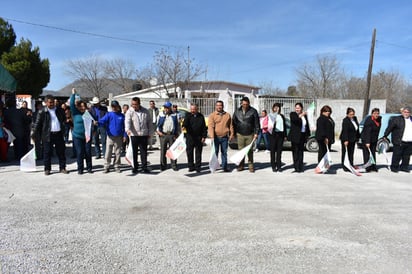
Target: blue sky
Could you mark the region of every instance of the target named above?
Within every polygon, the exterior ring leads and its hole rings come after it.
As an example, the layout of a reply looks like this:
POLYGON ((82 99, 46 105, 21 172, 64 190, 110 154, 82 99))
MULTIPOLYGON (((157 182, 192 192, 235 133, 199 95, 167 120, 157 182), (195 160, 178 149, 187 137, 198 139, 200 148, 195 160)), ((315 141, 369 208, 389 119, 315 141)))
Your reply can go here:
POLYGON ((162 48, 159 44, 186 49, 190 45, 190 57, 208 68, 207 73, 200 80, 223 80, 258 85, 264 82, 271 82, 282 90, 296 83, 296 68, 306 63, 313 63, 317 55, 331 54, 337 57, 345 71, 354 76, 363 77, 367 71, 372 32, 376 28, 377 40, 373 70, 397 71, 412 83, 412 25, 410 18, 412 7, 411 1, 333 1, 309 0, 271 1, 213 0, 205 1, 191 0, 169 1, 162 0, 136 1, 119 0, 115 1, 77 1, 34 0, 30 1, 2 1, 0 15, 12 24, 18 38, 24 37, 40 48, 41 58, 49 58, 51 65, 51 80, 46 89, 57 90, 74 81, 65 72, 67 61, 85 58, 95 55, 105 58, 120 58, 132 60, 139 68, 152 62, 155 51, 162 48), (140 41, 149 43, 136 43, 91 36, 21 23, 12 20, 19 20, 31 23, 140 41))

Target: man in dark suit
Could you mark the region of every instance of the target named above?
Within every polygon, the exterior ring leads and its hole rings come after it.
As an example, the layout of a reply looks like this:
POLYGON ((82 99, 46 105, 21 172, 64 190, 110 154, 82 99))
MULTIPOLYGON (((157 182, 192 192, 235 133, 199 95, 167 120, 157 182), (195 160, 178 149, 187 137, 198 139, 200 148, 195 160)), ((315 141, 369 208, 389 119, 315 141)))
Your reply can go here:
POLYGON ((64 131, 65 113, 63 109, 55 106, 55 102, 52 95, 46 95, 45 100, 46 106, 38 113, 34 127, 33 139, 36 140, 42 138, 44 154, 43 155, 45 175, 50 175, 51 171, 51 156, 53 147, 55 147, 59 162, 60 173, 68 174, 66 167, 65 147, 64 136, 64 131))
POLYGON ((391 166, 391 172, 398 172, 399 170, 410 173, 409 167, 410 157, 412 153, 412 126, 411 107, 404 107, 402 111, 400 116, 392 117, 389 122, 388 126, 385 131, 384 135, 385 139, 392 132, 393 152, 391 166))
POLYGON ((186 141, 187 147, 186 151, 187 153, 188 165, 189 171, 194 171, 201 172, 201 159, 203 144, 207 136, 207 129, 204 116, 198 112, 198 104, 191 104, 190 109, 190 113, 185 118, 183 123, 183 127, 186 131, 186 141), (195 159, 193 158, 195 153, 195 159))

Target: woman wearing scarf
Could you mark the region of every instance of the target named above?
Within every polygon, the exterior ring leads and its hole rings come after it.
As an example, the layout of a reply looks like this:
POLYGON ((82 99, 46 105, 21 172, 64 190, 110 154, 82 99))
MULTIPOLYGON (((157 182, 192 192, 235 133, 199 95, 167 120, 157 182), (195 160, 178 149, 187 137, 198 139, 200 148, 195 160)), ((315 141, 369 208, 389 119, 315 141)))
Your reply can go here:
POLYGON ((284 140, 286 136, 286 121, 284 116, 281 112, 281 104, 275 103, 272 107, 272 113, 269 114, 268 129, 269 136, 270 154, 271 164, 273 172, 281 172, 281 164, 282 166, 281 155, 282 153, 284 140))
MULTIPOLYGON (((361 136, 362 143, 364 164, 368 163, 370 159, 370 153, 376 161, 376 151, 379 134, 380 129, 381 125, 381 121, 380 110, 377 108, 373 108, 371 114, 371 116, 367 117, 365 121, 361 136)), ((373 160, 373 164, 366 168, 367 172, 373 171, 378 172, 376 165, 373 160)))

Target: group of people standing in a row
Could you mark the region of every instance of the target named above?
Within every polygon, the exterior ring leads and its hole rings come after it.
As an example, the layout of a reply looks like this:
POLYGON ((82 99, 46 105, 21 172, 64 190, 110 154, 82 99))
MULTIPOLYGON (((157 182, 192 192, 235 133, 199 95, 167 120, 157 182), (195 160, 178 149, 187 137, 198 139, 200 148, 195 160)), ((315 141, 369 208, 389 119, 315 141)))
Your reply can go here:
MULTIPOLYGON (((256 109, 252 107, 247 97, 242 98, 241 105, 232 115, 225 111, 223 101, 216 101, 215 111, 208 116, 208 125, 206 126, 204 115, 200 113, 196 104, 191 104, 190 111, 182 123, 177 111, 170 102, 165 102, 161 111, 155 106, 155 102, 151 100, 149 108, 142 107, 138 97, 132 98, 130 108, 124 104, 123 109, 116 100, 111 102, 111 111, 94 99, 90 108, 77 94, 74 88, 70 99, 70 118, 64 109, 56 106, 54 98, 50 95, 45 97, 45 107, 39 109, 34 122, 32 138, 37 144, 40 140, 43 148, 44 171, 47 176, 51 173, 51 156, 54 147, 59 160, 60 173, 66 173, 65 138, 68 119, 71 119, 71 125, 73 144, 73 153, 77 160, 77 170, 80 175, 85 171, 93 174, 92 155, 92 140, 95 140, 96 158, 100 158, 102 152, 105 159, 104 172, 109 172, 112 164, 112 156, 114 152, 114 160, 113 164, 115 171, 120 172, 121 154, 128 140, 133 152, 132 173, 151 173, 147 160, 148 148, 152 147, 155 138, 159 139, 160 147, 160 171, 167 169, 167 151, 183 130, 186 140, 186 152, 189 171, 201 171, 202 149, 208 135, 213 141, 216 155, 221 154, 221 167, 224 172, 229 172, 227 152, 230 141, 237 137, 238 148, 242 149, 258 139, 259 134, 264 131, 272 169, 275 172, 282 172, 282 159, 283 143, 287 140, 291 141, 294 172, 299 173, 304 172, 304 154, 305 144, 311 133, 308 117, 301 103, 295 103, 295 111, 290 113, 290 129, 288 133, 285 116, 281 112, 281 104, 275 102, 269 114, 265 111, 264 116, 260 118, 256 109), (101 136, 102 149, 95 139, 101 136), (138 153, 139 151, 141 164, 139 170, 138 153)), ((354 109, 349 107, 342 123, 342 129, 339 136, 342 147, 342 166, 345 171, 350 171, 343 163, 346 155, 352 167, 355 148, 358 138, 362 140, 364 162, 368 163, 370 155, 375 156, 381 122, 379 110, 375 108, 365 122, 361 134, 354 109)), ((383 138, 392 133, 393 151, 391 170, 395 172, 399 170, 409 172, 409 161, 412 150, 412 119, 410 115, 410 107, 404 107, 400 116, 392 118, 383 138)), ((331 118, 332 108, 326 105, 321 108, 319 117, 316 122, 315 137, 319 145, 318 160, 319 162, 335 141, 335 121, 331 118)), ((255 149, 250 149, 247 154, 248 159, 247 167, 250 172, 255 172, 253 154, 255 149)), ((245 169, 245 157, 236 167, 239 172, 245 169)), ((171 160, 172 170, 178 170, 176 160, 171 160)), ((376 165, 370 165, 366 171, 377 171, 376 165)))

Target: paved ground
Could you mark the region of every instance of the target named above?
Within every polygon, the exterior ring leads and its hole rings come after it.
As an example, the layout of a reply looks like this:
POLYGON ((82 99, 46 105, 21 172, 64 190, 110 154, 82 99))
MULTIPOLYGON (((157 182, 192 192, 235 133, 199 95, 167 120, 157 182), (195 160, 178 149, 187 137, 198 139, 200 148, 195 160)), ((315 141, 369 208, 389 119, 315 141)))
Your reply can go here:
MULTIPOLYGON (((180 161, 180 170, 159 172, 159 151, 154 151, 149 158, 154 170, 152 174, 140 174, 133 176, 126 165, 122 173, 102 174, 103 160, 94 160, 96 173, 78 176, 75 170, 76 163, 71 162, 67 168, 73 172, 68 175, 54 173, 46 178, 40 165, 35 173, 21 173, 16 163, 0 166, 0 273, 238 273, 412 273, 412 176, 407 173, 392 174, 382 164, 378 173, 365 174, 359 177, 343 172, 337 163, 329 174, 320 175, 314 174, 316 154, 306 153, 307 170, 302 174, 292 174, 290 150, 284 152, 285 171, 280 174, 273 173, 268 164, 269 156, 263 152, 255 153, 257 173, 239 172, 209 174, 206 162, 201 173, 188 173, 184 156, 180 161)), ((332 152, 332 158, 338 163, 341 152, 332 152)), ((361 151, 356 151, 356 164, 361 162, 361 151)), ((203 159, 207 161, 210 151, 206 146, 203 159)), ((378 157, 378 163, 386 162, 382 157, 378 157)))

